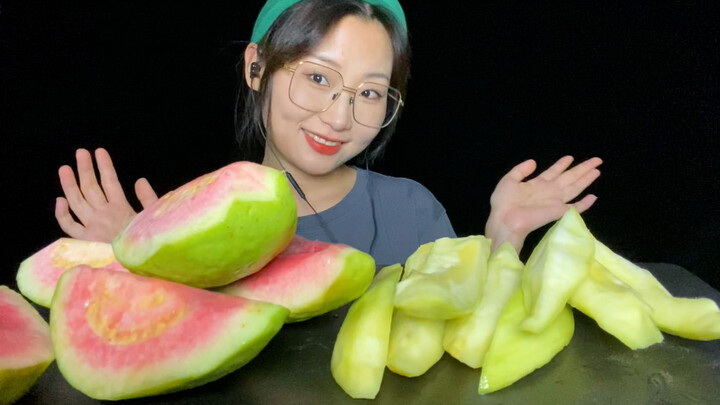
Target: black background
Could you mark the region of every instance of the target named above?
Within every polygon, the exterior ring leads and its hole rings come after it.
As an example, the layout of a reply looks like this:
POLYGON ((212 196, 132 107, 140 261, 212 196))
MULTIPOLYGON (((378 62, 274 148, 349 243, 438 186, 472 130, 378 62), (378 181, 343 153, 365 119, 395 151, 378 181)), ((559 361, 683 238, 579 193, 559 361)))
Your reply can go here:
MULTIPOLYGON (((387 174, 413 178, 428 187, 445 206, 458 235, 483 233, 489 207, 489 196, 498 179, 516 163, 534 157, 542 170, 565 153, 581 158, 603 157, 602 176, 588 189, 600 199, 583 217, 596 237, 633 261, 671 262, 683 266, 719 289, 720 189, 717 182, 720 110, 720 16, 717 9, 694 1, 618 2, 528 2, 506 1, 464 2, 404 1, 414 54, 406 107, 387 155, 374 169, 387 174)), ((56 171, 60 165, 74 162, 75 148, 108 148, 127 192, 137 178, 145 175, 160 194, 238 158, 231 117, 237 80, 234 68, 263 2, 257 1, 172 2, 168 1, 0 1, 0 127, 3 169, 2 263, 0 284, 12 284, 19 261, 62 235, 53 215, 55 197, 62 194, 56 171)), ((545 229, 533 233, 525 246, 532 248, 545 229)))

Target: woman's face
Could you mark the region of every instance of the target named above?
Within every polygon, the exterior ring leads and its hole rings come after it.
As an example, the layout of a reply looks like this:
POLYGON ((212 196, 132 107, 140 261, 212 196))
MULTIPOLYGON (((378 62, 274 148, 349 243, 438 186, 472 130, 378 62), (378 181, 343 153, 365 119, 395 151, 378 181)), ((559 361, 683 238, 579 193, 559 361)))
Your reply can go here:
MULTIPOLYGON (((325 112, 310 112, 298 106, 291 101, 288 91, 293 73, 285 69, 280 69, 273 74, 268 136, 284 166, 294 174, 300 172, 315 176, 323 175, 331 172, 363 151, 378 133, 379 129, 361 125, 354 121, 350 100, 353 94, 344 90, 325 112)), ((369 81, 389 85, 393 60, 393 51, 389 35, 381 23, 374 20, 365 20, 355 16, 347 16, 341 20, 309 54, 289 64, 294 67, 301 60, 317 63, 332 68, 341 73, 345 86, 355 88, 365 81, 369 81)), ((274 156, 266 151, 265 160, 274 160, 274 156)))

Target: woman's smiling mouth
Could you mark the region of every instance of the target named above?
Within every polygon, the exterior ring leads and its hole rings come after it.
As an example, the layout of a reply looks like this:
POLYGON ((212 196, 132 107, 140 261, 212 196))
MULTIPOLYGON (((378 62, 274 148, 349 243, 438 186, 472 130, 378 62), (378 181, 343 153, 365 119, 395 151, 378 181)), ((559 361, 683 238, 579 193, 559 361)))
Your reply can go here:
POLYGON ((338 141, 332 141, 317 135, 303 129, 303 133, 305 134, 305 138, 311 148, 317 152, 321 154, 328 155, 333 155, 339 151, 343 143, 338 141))

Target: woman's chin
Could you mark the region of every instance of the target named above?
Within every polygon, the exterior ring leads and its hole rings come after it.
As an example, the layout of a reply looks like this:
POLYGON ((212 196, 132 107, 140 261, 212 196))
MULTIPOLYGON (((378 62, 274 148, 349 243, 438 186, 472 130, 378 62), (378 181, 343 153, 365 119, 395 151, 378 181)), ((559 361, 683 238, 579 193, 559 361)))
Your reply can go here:
POLYGON ((332 160, 327 157, 324 157, 308 159, 296 166, 306 174, 311 176, 320 177, 328 175, 342 168, 348 159, 344 159, 339 156, 333 156, 332 160))

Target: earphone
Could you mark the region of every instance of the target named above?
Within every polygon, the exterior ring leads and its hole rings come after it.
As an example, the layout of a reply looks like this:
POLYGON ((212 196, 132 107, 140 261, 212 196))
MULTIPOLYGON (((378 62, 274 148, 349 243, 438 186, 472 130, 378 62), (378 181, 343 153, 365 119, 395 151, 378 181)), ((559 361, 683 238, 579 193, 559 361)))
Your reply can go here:
POLYGON ((260 64, 257 62, 252 62, 250 66, 250 74, 249 74, 251 79, 254 78, 258 78, 260 75, 260 64))

